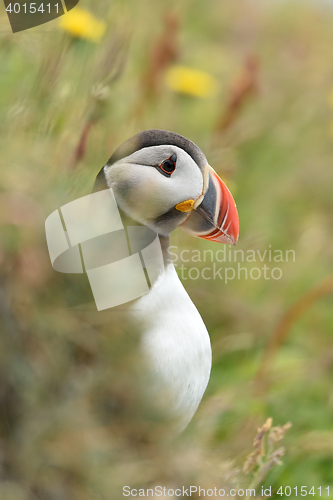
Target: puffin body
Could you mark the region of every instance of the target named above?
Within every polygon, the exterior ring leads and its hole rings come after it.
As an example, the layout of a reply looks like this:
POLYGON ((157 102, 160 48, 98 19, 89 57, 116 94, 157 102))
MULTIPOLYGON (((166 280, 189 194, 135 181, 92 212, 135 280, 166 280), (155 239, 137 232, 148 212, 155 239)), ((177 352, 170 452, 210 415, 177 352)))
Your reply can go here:
POLYGON ((161 401, 169 414, 177 420, 178 431, 182 431, 192 418, 202 398, 209 380, 212 355, 209 335, 202 319, 180 281, 169 256, 169 234, 178 227, 191 234, 212 241, 233 244, 237 243, 239 224, 237 211, 231 193, 210 165, 200 148, 186 138, 172 132, 161 130, 148 130, 138 134, 121 145, 98 174, 94 190, 112 189, 125 226, 140 225, 148 227, 159 235, 164 258, 165 272, 151 285, 150 292, 132 303, 130 309, 132 316, 142 329, 141 350, 151 375, 148 391, 150 397, 161 401))
POLYGON ((190 421, 195 413, 207 386, 210 374, 212 356, 210 340, 206 327, 199 313, 184 288, 171 262, 166 267, 164 279, 151 289, 150 293, 140 298, 133 306, 133 313, 136 319, 140 319, 143 329, 141 344, 142 354, 146 357, 152 376, 153 385, 150 389, 150 393, 158 403, 169 410, 170 415, 176 419, 178 431, 182 431, 190 421))

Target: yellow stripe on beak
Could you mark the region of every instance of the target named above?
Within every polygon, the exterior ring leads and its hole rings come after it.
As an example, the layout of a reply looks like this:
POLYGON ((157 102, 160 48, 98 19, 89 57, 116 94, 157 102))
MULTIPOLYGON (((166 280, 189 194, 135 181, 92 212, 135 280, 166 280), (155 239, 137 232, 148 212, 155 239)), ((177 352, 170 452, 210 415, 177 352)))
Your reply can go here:
POLYGON ((184 201, 177 204, 175 207, 178 211, 183 212, 189 212, 193 209, 195 201, 191 199, 184 201))

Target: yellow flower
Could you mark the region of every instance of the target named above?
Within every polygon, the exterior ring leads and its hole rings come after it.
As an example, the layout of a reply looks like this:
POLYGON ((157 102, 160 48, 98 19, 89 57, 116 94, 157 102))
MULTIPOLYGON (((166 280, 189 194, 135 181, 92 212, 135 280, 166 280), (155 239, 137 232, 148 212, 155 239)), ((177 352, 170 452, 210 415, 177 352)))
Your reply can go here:
POLYGON ((72 36, 78 38, 83 38, 93 42, 98 42, 103 35, 106 29, 106 24, 96 18, 87 10, 76 7, 64 15, 60 18, 59 23, 60 28, 68 33, 72 36))
POLYGON ((178 65, 171 66, 166 72, 165 79, 166 85, 172 90, 179 93, 205 98, 212 97, 217 93, 218 87, 218 82, 214 77, 205 72, 187 67, 178 65))

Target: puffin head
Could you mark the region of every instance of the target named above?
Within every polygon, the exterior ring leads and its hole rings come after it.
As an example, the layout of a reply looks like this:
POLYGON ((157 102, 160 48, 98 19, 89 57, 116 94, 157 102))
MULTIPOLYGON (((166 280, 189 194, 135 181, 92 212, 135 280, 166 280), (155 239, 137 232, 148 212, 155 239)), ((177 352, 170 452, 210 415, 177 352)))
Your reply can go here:
POLYGON ((127 216, 141 224, 149 227, 160 235, 167 236, 178 227, 195 236, 223 243, 237 244, 239 225, 237 209, 230 191, 208 163, 205 156, 198 146, 184 137, 172 132, 154 129, 140 132, 119 146, 97 176, 94 189, 96 191, 108 188, 113 190, 118 206, 127 216))

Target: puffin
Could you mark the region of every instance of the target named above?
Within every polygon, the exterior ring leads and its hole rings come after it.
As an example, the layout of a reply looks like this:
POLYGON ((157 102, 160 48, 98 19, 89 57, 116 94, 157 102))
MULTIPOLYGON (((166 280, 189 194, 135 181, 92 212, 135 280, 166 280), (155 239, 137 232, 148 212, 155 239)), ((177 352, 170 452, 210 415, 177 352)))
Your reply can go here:
POLYGON ((118 147, 97 175, 93 191, 112 189, 124 226, 139 225, 147 227, 157 235, 162 249, 164 266, 163 277, 152 284, 148 293, 129 304, 129 311, 136 324, 140 326, 140 350, 150 376, 147 391, 148 397, 161 402, 164 412, 176 421, 177 435, 186 428, 198 408, 209 381, 212 363, 212 352, 209 334, 199 312, 191 300, 179 278, 169 252, 169 236, 178 227, 193 236, 220 243, 235 245, 239 235, 239 220, 235 202, 228 188, 210 165, 201 149, 189 139, 170 131, 154 129, 143 131, 130 138, 118 147))

